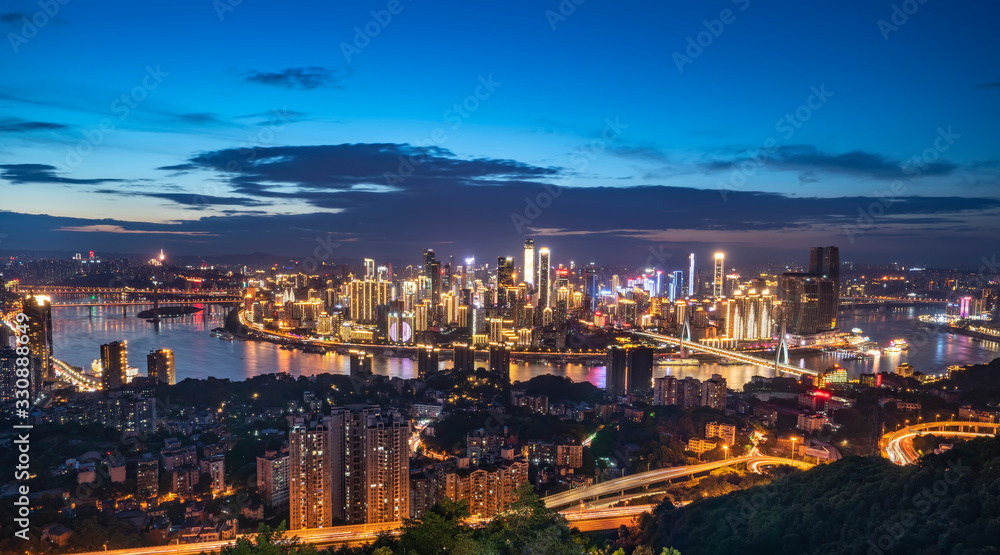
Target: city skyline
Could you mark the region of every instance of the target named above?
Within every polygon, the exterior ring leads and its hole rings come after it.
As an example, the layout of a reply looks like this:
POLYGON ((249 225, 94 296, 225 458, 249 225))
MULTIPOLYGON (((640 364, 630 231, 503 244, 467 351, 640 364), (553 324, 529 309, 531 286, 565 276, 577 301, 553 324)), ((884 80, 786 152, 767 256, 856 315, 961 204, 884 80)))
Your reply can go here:
POLYGON ((993 6, 920 5, 915 14, 895 14, 892 7, 854 1, 848 6, 760 6, 745 0, 693 6, 639 5, 648 16, 610 6, 580 5, 573 10, 524 2, 472 7, 462 16, 432 5, 372 3, 354 8, 311 5, 295 9, 182 1, 166 14, 145 5, 125 14, 103 3, 84 12, 69 4, 50 17, 32 3, 18 0, 0 18, 7 36, 5 70, 12 78, 0 98, 0 185, 4 199, 0 251, 101 251, 138 254, 161 246, 176 254, 209 256, 258 252, 304 258, 320 243, 338 245, 332 257, 360 258, 371 252, 397 259, 424 247, 518 255, 516 245, 528 236, 577 261, 597 252, 606 262, 638 266, 651 252, 729 251, 737 264, 782 258, 815 244, 843 244, 858 262, 874 262, 890 251, 897 262, 914 265, 972 267, 997 244, 997 141, 987 115, 997 113, 996 40, 985 25, 996 16, 993 6), (199 31, 177 46, 157 27, 134 29, 124 22, 155 17, 164 30, 182 24, 199 31), (87 61, 111 51, 116 60, 97 69, 87 61), (553 64, 536 52, 576 51, 553 64), (467 23, 469 18, 504 22, 491 29, 467 23), (597 44, 590 38, 609 34, 627 39, 597 44), (215 44, 241 44, 243 55, 233 54, 215 44), (790 49, 760 39, 777 35, 790 49))

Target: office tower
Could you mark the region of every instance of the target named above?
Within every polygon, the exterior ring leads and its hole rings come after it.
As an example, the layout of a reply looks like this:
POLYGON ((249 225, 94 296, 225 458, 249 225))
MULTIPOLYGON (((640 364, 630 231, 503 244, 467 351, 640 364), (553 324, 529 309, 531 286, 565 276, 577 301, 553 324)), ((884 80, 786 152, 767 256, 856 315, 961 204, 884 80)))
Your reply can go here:
POLYGON ((838 300, 835 296, 833 280, 813 274, 788 272, 780 276, 780 293, 787 332, 796 335, 805 336, 834 330, 836 325, 838 300))
POLYGON ((146 498, 158 497, 159 489, 159 469, 158 460, 150 454, 147 454, 137 462, 137 492, 141 497, 146 498))
POLYGON ((512 257, 498 257, 497 280, 497 307, 506 308, 511 304, 508 300, 508 288, 514 286, 514 261, 512 257))
POLYGON ((627 366, 627 353, 625 349, 615 346, 611 346, 607 352, 606 369, 606 382, 605 389, 608 394, 616 396, 626 394, 627 366))
POLYGON ((688 296, 694 296, 695 292, 695 254, 690 252, 689 259, 689 269, 688 292, 688 296))
POLYGON ((706 406, 718 410, 725 410, 726 404, 727 386, 725 378, 718 374, 713 374, 711 379, 702 383, 702 394, 701 405, 706 406))
POLYGON ((290 457, 288 452, 266 451, 264 457, 257 457, 257 489, 269 507, 275 507, 289 503, 289 467, 290 457))
POLYGON ((52 321, 51 304, 48 297, 40 296, 28 296, 24 299, 22 311, 28 318, 28 330, 29 344, 31 351, 31 356, 39 359, 41 366, 42 379, 50 380, 54 378, 53 361, 53 341, 52 336, 53 332, 52 321))
POLYGON ((378 407, 354 407, 334 408, 329 418, 332 456, 331 474, 334 478, 332 490, 333 516, 350 524, 398 522, 409 516, 409 451, 410 425, 398 412, 383 416, 378 407))
POLYGON ((617 318, 618 322, 625 324, 631 327, 635 327, 637 323, 638 313, 637 303, 630 299, 623 299, 618 302, 618 311, 617 318))
POLYGON ((423 345, 418 347, 418 378, 424 379, 431 375, 435 374, 439 368, 439 349, 429 345, 423 345))
POLYGON ((376 276, 375 269, 375 260, 368 258, 364 258, 364 270, 365 268, 364 279, 365 281, 374 280, 376 276))
POLYGON ((715 252, 714 259, 715 264, 714 268, 713 291, 713 297, 717 299, 724 296, 725 275, 724 270, 724 253, 720 252, 715 252))
POLYGON ((810 253, 809 273, 815 274, 832 280, 834 284, 834 291, 839 300, 840 292, 840 273, 839 248, 834 246, 827 247, 811 247, 810 253))
POLYGON ((390 299, 390 282, 366 280, 350 282, 349 289, 350 315, 353 322, 361 324, 377 324, 376 306, 387 304, 390 299))
POLYGON ((640 347, 630 347, 627 351, 627 368, 626 375, 627 391, 630 393, 648 393, 652 386, 652 376, 654 352, 652 348, 639 346, 640 347))
POLYGON ((654 379, 653 392, 653 405, 674 405, 678 404, 678 379, 672 375, 654 379))
POLYGON ((147 376, 161 383, 169 385, 175 385, 175 371, 174 354, 172 350, 166 349, 151 350, 147 357, 147 376))
POLYGON ((668 298, 671 303, 684 296, 683 283, 683 271, 679 270, 672 272, 668 292, 668 298))
POLYGON ((126 384, 127 354, 127 342, 123 341, 118 341, 101 345, 102 383, 103 391, 109 391, 115 389, 119 389, 126 384))
POLYGON ((491 343, 489 347, 489 370, 498 373, 503 383, 510 384, 510 351, 508 347, 505 343, 491 343))
POLYGON ((535 282, 535 249, 533 239, 525 239, 524 246, 524 254, 523 281, 532 286, 535 282))
POLYGON ((471 346, 463 344, 453 344, 454 354, 454 369, 461 371, 470 371, 475 370, 474 350, 471 346))
POLYGON ((350 353, 350 376, 356 378, 360 378, 364 379, 373 375, 373 355, 364 351, 358 351, 352 350, 350 353))
POLYGON ((289 433, 290 456, 289 465, 290 530, 327 527, 331 525, 333 516, 332 480, 336 475, 332 473, 333 469, 330 431, 326 423, 311 415, 306 418, 300 418, 292 427, 289 433))
POLYGON ((539 313, 545 308, 550 306, 549 302, 550 284, 550 250, 546 247, 542 247, 539 251, 538 280, 537 281, 537 301, 536 306, 539 313))
POLYGON ((725 301, 723 310, 725 317, 725 337, 739 341, 745 341, 764 339, 770 340, 774 333, 774 296, 766 289, 760 290, 752 289, 748 291, 737 290, 725 301))

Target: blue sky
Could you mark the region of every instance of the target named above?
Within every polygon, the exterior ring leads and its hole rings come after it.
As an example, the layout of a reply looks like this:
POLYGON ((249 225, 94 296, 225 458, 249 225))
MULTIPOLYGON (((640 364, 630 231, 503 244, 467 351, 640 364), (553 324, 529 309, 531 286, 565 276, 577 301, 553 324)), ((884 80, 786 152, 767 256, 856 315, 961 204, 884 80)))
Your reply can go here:
POLYGON ((513 254, 526 235, 552 247, 555 261, 590 259, 640 266, 651 252, 727 251, 731 260, 797 259, 809 245, 840 245, 845 259, 975 267, 998 246, 1000 81, 995 4, 976 2, 766 2, 759 0, 684 2, 414 2, 285 3, 222 0, 122 3, 68 1, 51 17, 35 2, 11 0, 0 12, 0 227, 0 249, 218 254, 261 251, 293 257, 309 254, 321 236, 338 238, 338 256, 414 261, 426 245, 457 257, 513 254), (546 201, 552 204, 534 211, 527 199, 546 201), (410 156, 414 173, 400 179, 410 156))

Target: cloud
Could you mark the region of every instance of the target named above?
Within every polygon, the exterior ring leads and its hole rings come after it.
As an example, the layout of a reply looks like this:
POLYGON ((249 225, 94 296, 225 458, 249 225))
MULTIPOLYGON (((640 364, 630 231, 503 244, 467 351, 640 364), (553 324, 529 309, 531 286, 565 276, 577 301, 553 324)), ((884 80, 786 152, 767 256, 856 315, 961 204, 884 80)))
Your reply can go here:
POLYGON ((309 90, 327 86, 341 89, 341 81, 349 75, 345 69, 334 69, 316 66, 300 68, 288 68, 278 72, 252 72, 246 77, 246 81, 267 85, 300 90, 309 90))
POLYGON ((87 233, 103 233, 126 234, 148 234, 171 235, 206 236, 215 236, 216 234, 198 231, 179 231, 126 229, 120 225, 102 224, 93 224, 94 225, 60 227, 52 231, 87 233))
POLYGON ((978 84, 977 83, 976 88, 995 88, 1000 87, 1000 82, 992 82, 990 83, 984 83, 978 84))
POLYGON ((359 197, 404 192, 408 193, 429 192, 440 187, 459 186, 463 187, 511 185, 519 183, 540 183, 562 175, 563 171, 559 168, 533 166, 512 160, 483 158, 467 160, 457 158, 451 151, 438 147, 416 147, 408 144, 376 143, 305 146, 292 146, 246 149, 229 149, 200 153, 184 163, 158 168, 171 171, 191 171, 199 169, 223 174, 237 193, 263 198, 293 198, 324 208, 342 208, 357 203, 359 197))
POLYGON ((14 184, 43 183, 84 184, 83 185, 119 182, 124 182, 127 180, 106 178, 80 179, 61 177, 56 173, 57 167, 44 164, 8 164, 0 166, 0 177, 14 184))
MULTIPOLYGON (((751 151, 701 162, 699 166, 705 171, 710 172, 729 171, 741 164, 753 164, 755 168, 758 163, 755 159, 762 161, 765 167, 781 171, 824 172, 880 179, 898 179, 912 177, 906 170, 909 161, 893 160, 878 154, 861 151, 853 151, 841 154, 833 154, 825 153, 811 145, 788 145, 778 147, 769 153, 764 151, 756 152, 751 151)), ((927 164, 921 168, 921 176, 938 176, 951 174, 959 169, 959 165, 949 162, 941 161, 927 164)))
POLYGON ((17 118, 4 118, 0 120, 0 133, 26 133, 36 131, 67 130, 68 126, 63 124, 37 121, 28 121, 17 118))
POLYGON ((0 22, 8 24, 14 24, 19 21, 23 18, 28 17, 28 14, 23 12, 8 12, 0 14, 0 22))

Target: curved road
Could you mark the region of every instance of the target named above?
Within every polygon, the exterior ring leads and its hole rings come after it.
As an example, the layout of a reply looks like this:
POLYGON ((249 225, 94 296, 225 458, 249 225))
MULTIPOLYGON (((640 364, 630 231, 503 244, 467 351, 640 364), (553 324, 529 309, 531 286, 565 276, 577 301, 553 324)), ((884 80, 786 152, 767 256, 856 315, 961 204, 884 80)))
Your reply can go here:
POLYGON ((789 465, 805 469, 811 468, 813 465, 807 462, 779 457, 761 456, 734 457, 726 460, 709 462, 695 465, 664 468, 635 474, 586 487, 578 488, 546 497, 544 501, 546 506, 551 509, 563 508, 582 503, 591 499, 657 483, 698 473, 707 472, 721 468, 745 463, 749 465, 789 465))
POLYGON ((894 463, 900 465, 912 464, 920 457, 911 444, 914 437, 925 434, 953 437, 971 437, 996 436, 1000 423, 989 423, 962 421, 944 421, 916 424, 884 435, 880 440, 880 446, 883 457, 887 458, 894 463))

